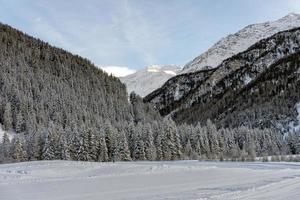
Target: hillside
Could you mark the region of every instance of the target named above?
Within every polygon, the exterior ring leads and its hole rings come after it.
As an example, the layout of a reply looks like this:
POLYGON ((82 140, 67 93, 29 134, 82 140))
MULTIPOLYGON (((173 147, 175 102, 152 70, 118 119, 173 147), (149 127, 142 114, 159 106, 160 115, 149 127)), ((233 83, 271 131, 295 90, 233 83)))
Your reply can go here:
POLYGON ((232 56, 244 51, 254 44, 262 39, 267 38, 271 36, 276 33, 287 30, 299 27, 300 25, 300 15, 298 14, 292 13, 278 20, 269 22, 254 24, 250 25, 246 27, 234 34, 231 34, 225 37, 220 40, 205 52, 200 55, 185 65, 181 73, 195 72, 195 71, 212 68, 215 68, 219 65, 226 59, 232 56))
POLYGON ((296 111, 295 106, 300 100, 300 78, 299 74, 300 48, 300 29, 298 28, 275 34, 269 38, 260 41, 245 51, 226 60, 216 68, 208 70, 204 70, 194 73, 183 74, 172 78, 164 84, 164 86, 145 97, 145 101, 154 103, 157 109, 164 115, 170 114, 174 120, 180 123, 186 122, 191 123, 204 122, 209 118, 219 125, 236 127, 237 126, 246 125, 254 127, 276 127, 280 125, 286 125, 296 119, 296 111))
POLYGON ((48 127, 49 123, 51 122, 62 127, 71 127, 73 122, 79 125, 85 123, 85 126, 96 127, 98 123, 108 119, 113 122, 114 121, 130 120, 130 106, 127 100, 127 95, 125 87, 117 78, 108 75, 87 60, 69 53, 63 50, 52 47, 46 43, 28 36, 16 30, 5 25, 1 25, 0 28, 0 71, 0 94, 1 100, 0 105, 0 123, 4 124, 5 130, 13 129, 18 132, 35 131, 40 128, 48 127), (4 119, 5 112, 12 117, 10 119, 4 119))

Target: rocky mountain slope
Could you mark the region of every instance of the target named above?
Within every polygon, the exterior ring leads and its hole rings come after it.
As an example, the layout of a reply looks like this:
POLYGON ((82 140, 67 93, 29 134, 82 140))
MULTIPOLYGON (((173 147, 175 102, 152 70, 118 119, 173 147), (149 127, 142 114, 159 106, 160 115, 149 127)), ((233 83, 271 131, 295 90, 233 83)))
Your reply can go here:
POLYGON ((194 72, 203 69, 214 68, 221 64, 224 60, 236 54, 244 51, 252 45, 261 40, 281 31, 292 29, 300 26, 300 15, 292 13, 276 21, 262 23, 250 25, 246 27, 234 34, 232 34, 222 39, 205 52, 188 63, 183 67, 182 73, 194 72))
POLYGON ((185 122, 189 123, 204 122, 208 119, 211 119, 220 125, 231 126, 249 125, 257 127, 265 127, 276 126, 280 123, 282 124, 296 118, 296 111, 295 106, 300 100, 300 28, 290 30, 278 33, 266 39, 261 40, 245 51, 234 56, 222 62, 218 67, 193 73, 182 74, 172 78, 168 81, 160 88, 144 98, 144 100, 155 104, 156 108, 160 111, 162 115, 171 115, 177 122, 181 123, 185 122))
POLYGON ((176 75, 181 69, 179 66, 173 65, 151 65, 153 66, 148 66, 147 68, 140 70, 133 74, 127 75, 129 76, 121 77, 120 79, 127 87, 127 89, 128 93, 129 93, 133 91, 137 94, 143 97, 160 87, 170 78, 176 75))

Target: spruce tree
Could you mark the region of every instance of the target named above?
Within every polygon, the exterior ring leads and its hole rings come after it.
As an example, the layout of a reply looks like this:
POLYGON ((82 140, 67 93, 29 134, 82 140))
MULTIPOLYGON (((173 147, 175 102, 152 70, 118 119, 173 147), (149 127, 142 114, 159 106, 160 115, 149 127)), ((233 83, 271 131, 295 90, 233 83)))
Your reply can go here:
POLYGON ((25 161, 27 157, 26 156, 26 152, 24 148, 23 144, 20 138, 18 137, 17 137, 13 139, 11 148, 12 148, 11 152, 11 156, 14 160, 15 161, 19 162, 21 161, 25 161))
POLYGON ((4 130, 11 130, 13 127, 12 122, 13 124, 13 119, 11 109, 11 104, 9 103, 7 103, 5 107, 3 118, 3 124, 4 130))
POLYGON ((145 124, 142 128, 142 134, 144 138, 144 148, 145 156, 147 160, 154 160, 156 157, 156 150, 154 144, 153 131, 152 133, 151 125, 149 124, 145 124))
POLYGON ((121 131, 119 134, 117 149, 118 147, 118 160, 123 161, 129 161, 131 160, 130 153, 126 137, 124 131, 121 131))
POLYGON ((101 136, 100 134, 100 138, 98 150, 99 150, 98 155, 98 161, 105 162, 109 161, 108 154, 107 146, 106 145, 105 136, 101 136))
POLYGON ((2 139, 1 148, 3 159, 3 161, 9 161, 10 159, 10 155, 11 143, 7 133, 5 131, 2 139))

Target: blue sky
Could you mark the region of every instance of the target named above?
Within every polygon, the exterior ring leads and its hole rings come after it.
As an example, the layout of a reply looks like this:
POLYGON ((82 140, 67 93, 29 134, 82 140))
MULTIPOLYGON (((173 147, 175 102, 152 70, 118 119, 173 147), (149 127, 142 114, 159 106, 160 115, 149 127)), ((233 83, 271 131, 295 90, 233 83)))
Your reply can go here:
POLYGON ((221 38, 240 29, 249 24, 279 19, 291 12, 300 13, 300 0, 0 0, 0 21, 41 39, 55 46, 60 47, 89 59, 98 66, 109 66, 108 69, 115 69, 122 75, 151 64, 174 64, 183 65, 207 49, 221 38))

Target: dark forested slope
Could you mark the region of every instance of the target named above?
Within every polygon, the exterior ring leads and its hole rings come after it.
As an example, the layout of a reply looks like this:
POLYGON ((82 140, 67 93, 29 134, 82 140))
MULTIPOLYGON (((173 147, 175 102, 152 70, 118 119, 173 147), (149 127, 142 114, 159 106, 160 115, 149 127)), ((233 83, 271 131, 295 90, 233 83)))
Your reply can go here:
POLYGON ((4 124, 5 129, 14 129, 18 132, 31 131, 36 130, 40 127, 47 127, 50 121, 63 127, 70 126, 73 124, 84 124, 90 127, 94 127, 105 120, 116 121, 130 121, 132 118, 126 92, 125 87, 117 78, 108 75, 87 60, 69 53, 63 50, 52 47, 46 43, 28 36, 6 25, 0 25, 0 123, 4 124), (6 111, 6 115, 11 115, 11 119, 3 117, 6 111))
POLYGON ((300 65, 299 61, 300 57, 300 28, 290 30, 278 33, 253 45, 249 49, 226 60, 215 69, 180 75, 172 78, 162 87, 146 97, 144 101, 154 103, 157 109, 164 115, 170 114, 179 123, 185 122, 190 123, 204 122, 208 119, 212 120, 217 124, 221 126, 231 126, 236 127, 244 125, 263 128, 268 127, 273 127, 295 119, 297 115, 295 106, 300 100, 300 78, 299 69, 300 65))

